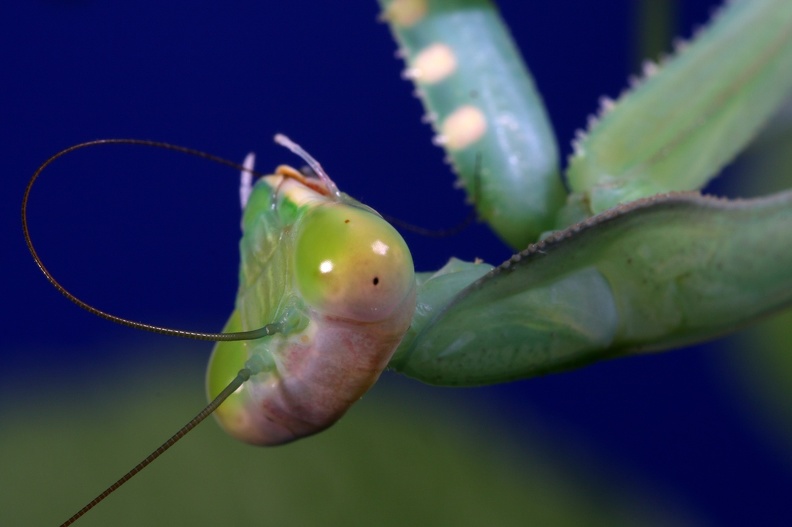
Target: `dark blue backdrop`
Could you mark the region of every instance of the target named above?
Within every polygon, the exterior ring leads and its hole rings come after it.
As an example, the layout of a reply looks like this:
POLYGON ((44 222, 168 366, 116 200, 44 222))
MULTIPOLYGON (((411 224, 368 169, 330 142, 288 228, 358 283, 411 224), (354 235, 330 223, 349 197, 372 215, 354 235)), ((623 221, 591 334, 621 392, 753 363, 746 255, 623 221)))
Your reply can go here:
MULTIPOLYGON (((32 262, 22 240, 18 211, 24 186, 32 171, 49 155, 69 145, 94 138, 127 137, 156 139, 199 148, 236 160, 255 149, 262 169, 300 161, 270 141, 275 132, 287 133, 320 160, 342 189, 381 211, 426 227, 449 227, 467 215, 462 193, 451 189, 452 177, 442 162, 442 152, 430 144, 430 130, 418 121, 422 112, 409 84, 398 78, 402 68, 386 26, 375 23, 377 8, 373 0, 366 2, 117 2, 30 0, 6 3, 0 22, 3 73, 0 124, 4 165, 2 212, 3 379, 99 370, 115 360, 100 351, 104 344, 129 339, 161 349, 163 337, 141 335, 90 316, 68 303, 47 284, 32 262)), ((46 171, 31 200, 31 227, 41 254, 57 277, 83 299, 119 315, 172 326, 210 331, 219 329, 230 311, 236 286, 238 226, 237 173, 206 163, 169 153, 131 147, 115 147, 77 153, 46 171)), ((570 432, 604 462, 641 474, 713 523, 739 525, 792 517, 778 496, 792 491, 792 474, 772 454, 738 402, 716 343, 693 350, 605 363, 572 373, 480 391, 513 420, 529 407, 548 425, 570 432)), ((565 157, 575 128, 581 126, 601 95, 617 96, 633 67, 633 1, 527 2, 512 0, 501 4, 548 106, 565 157)), ((500 262, 510 253, 481 225, 457 237, 438 241, 406 234, 418 270, 437 269, 450 255, 500 262)), ((686 35, 705 19, 714 1, 686 1, 680 12, 680 32, 686 35)))

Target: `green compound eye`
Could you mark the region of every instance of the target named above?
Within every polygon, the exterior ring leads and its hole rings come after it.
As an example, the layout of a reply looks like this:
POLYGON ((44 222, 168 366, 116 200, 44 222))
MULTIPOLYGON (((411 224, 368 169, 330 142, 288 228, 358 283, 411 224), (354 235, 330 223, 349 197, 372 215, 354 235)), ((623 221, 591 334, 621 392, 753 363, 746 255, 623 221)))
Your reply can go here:
POLYGON ((363 322, 372 322, 385 319, 401 305, 414 286, 414 270, 411 255, 404 241, 396 230, 380 217, 365 210, 343 204, 327 204, 309 210, 299 224, 296 236, 295 265, 298 288, 309 305, 322 313, 363 322))

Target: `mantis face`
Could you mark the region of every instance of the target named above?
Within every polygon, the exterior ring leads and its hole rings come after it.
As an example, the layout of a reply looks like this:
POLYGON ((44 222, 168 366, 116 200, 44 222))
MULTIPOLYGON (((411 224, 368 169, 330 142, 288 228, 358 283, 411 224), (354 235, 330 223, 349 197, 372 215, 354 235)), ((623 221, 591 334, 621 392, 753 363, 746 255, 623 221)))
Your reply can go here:
POLYGON ((264 371, 254 376, 223 403, 215 415, 223 428, 232 436, 253 444, 270 445, 288 442, 323 430, 335 422, 377 380, 409 326, 415 307, 416 289, 412 258, 400 234, 376 213, 345 197, 325 196, 292 179, 270 175, 255 186, 245 209, 241 247, 240 286, 234 312, 224 330, 233 332, 277 321, 283 325, 282 334, 253 341, 219 342, 211 358, 207 379, 210 399, 217 395, 250 359, 264 364, 264 371))

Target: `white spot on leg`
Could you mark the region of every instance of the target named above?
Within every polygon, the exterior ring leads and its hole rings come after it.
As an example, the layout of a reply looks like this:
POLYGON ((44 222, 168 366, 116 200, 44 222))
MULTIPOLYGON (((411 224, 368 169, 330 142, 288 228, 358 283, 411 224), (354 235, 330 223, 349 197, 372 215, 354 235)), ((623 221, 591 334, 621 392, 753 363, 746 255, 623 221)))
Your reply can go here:
POLYGON ((241 171, 240 187, 239 192, 241 207, 244 211, 250 195, 252 191, 252 182, 253 176, 251 172, 254 168, 255 162, 255 153, 250 152, 243 161, 243 166, 246 170, 241 171))
POLYGON ((445 139, 445 145, 450 150, 462 150, 480 139, 485 134, 487 127, 486 119, 482 111, 474 106, 470 105, 460 107, 456 110, 444 120, 441 127, 442 135, 445 139))
POLYGON ((428 84, 433 84, 442 81, 454 72, 457 66, 457 61, 452 49, 446 44, 437 43, 429 46, 418 53, 415 58, 409 71, 413 73, 413 77, 420 82, 428 84))

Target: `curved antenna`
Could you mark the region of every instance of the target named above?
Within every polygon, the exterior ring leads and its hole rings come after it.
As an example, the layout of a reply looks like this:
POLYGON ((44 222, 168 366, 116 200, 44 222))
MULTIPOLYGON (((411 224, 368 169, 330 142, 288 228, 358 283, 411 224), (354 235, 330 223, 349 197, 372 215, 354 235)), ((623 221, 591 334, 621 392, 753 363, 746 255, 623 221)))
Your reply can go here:
POLYGON ((396 227, 416 234, 420 236, 437 239, 451 237, 456 235, 462 232, 473 224, 479 216, 475 210, 471 210, 466 217, 457 224, 449 228, 439 229, 432 229, 421 227, 393 216, 383 213, 381 215, 386 221, 396 227))
POLYGON ((324 183, 327 188, 329 194, 338 200, 341 200, 341 193, 335 184, 323 169, 319 162, 316 160, 299 145, 291 140, 286 136, 282 134, 275 134, 274 141, 278 144, 285 147, 303 159, 324 183))
POLYGON ((233 393, 256 372, 252 372, 250 368, 246 367, 239 371, 236 377, 224 388, 222 392, 192 419, 161 445, 145 458, 115 482, 108 487, 91 501, 62 524, 61 527, 66 527, 70 525, 94 507, 160 456, 213 412, 233 393))
POLYGON ((215 341, 233 341, 257 339, 282 331, 281 324, 269 324, 255 330, 231 333, 207 333, 163 327, 135 321, 116 316, 96 308, 79 299, 59 283, 45 266, 34 247, 29 230, 27 216, 28 201, 33 185, 43 171, 58 158, 80 149, 96 146, 114 144, 135 145, 160 148, 190 155, 253 174, 259 177, 263 175, 231 161, 201 151, 157 141, 133 139, 101 139, 77 144, 63 150, 52 156, 37 169, 29 181, 24 193, 21 211, 22 227, 26 244, 35 262, 50 283, 69 300, 88 312, 105 319, 128 327, 161 334, 198 340, 215 341))
POLYGON ((478 218, 478 214, 475 208, 475 204, 480 193, 481 180, 480 173, 482 155, 478 151, 475 158, 474 175, 474 189, 469 194, 471 199, 467 202, 472 208, 467 217, 455 225, 449 228, 437 229, 429 229, 421 227, 387 214, 382 213, 381 216, 387 221, 396 227, 426 237, 439 239, 454 236, 462 232, 475 222, 478 218))

